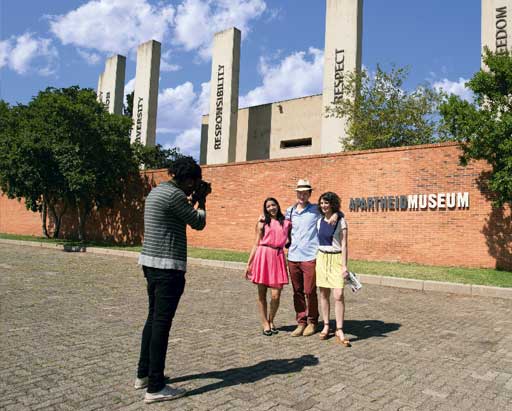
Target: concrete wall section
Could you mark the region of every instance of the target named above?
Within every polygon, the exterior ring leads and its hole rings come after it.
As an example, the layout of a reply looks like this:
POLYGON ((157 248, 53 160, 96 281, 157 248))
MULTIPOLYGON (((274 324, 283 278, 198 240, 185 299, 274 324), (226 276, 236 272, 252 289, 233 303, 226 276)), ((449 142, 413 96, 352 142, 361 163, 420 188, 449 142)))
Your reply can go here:
POLYGON ((139 140, 143 145, 154 146, 156 142, 156 128, 158 97, 159 78, 160 70, 161 44, 158 41, 152 40, 139 45, 137 52, 137 58, 134 99, 133 104, 133 126, 131 138, 132 142, 139 140))
POLYGON ((297 99, 289 100, 272 104, 272 114, 270 156, 271 159, 316 154, 320 153, 320 149, 322 101, 322 95, 316 95, 297 99))
MULTIPOLYGON (((326 21, 324 63, 323 94, 323 109, 334 104, 344 96, 344 84, 343 80, 346 73, 360 70, 361 66, 362 32, 362 0, 326 0, 326 21)), ((347 123, 344 119, 332 118, 325 118, 325 112, 323 112, 320 152, 325 153, 339 152, 343 149, 342 140, 346 138, 345 128, 347 123)))
POLYGON ((482 0, 481 25, 481 32, 482 52, 485 45, 491 50, 501 52, 511 49, 512 41, 512 0, 482 0))
POLYGON ((236 144, 239 84, 241 32, 235 27, 215 34, 213 47, 212 62, 211 90, 209 111, 208 138, 207 158, 208 164, 226 163, 235 161, 236 155, 236 144))
POLYGON ((125 56, 115 55, 107 59, 104 72, 99 75, 98 88, 97 92, 99 101, 103 102, 109 112, 121 115, 123 110, 124 91, 126 60, 125 56))
MULTIPOLYGON (((290 157, 304 155, 318 154, 320 150, 321 118, 322 95, 310 96, 240 109, 238 113, 237 126, 236 162, 265 159, 290 157)), ((202 116, 201 154, 200 158, 201 164, 211 164, 203 150, 204 145, 208 138, 208 119, 208 115, 202 116)))

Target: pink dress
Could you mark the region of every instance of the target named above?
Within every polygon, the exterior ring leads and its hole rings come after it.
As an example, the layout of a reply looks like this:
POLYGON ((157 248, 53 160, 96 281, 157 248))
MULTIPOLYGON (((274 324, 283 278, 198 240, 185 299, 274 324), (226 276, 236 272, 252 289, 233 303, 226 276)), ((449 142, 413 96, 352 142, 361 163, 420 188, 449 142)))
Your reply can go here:
POLYGON ((288 284, 288 275, 285 262, 284 247, 288 239, 288 234, 291 227, 290 221, 284 220, 282 227, 278 220, 271 219, 270 226, 265 225, 263 238, 260 241, 254 256, 251 266, 251 281, 256 284, 262 284, 268 287, 275 288, 282 288, 283 284, 288 284))

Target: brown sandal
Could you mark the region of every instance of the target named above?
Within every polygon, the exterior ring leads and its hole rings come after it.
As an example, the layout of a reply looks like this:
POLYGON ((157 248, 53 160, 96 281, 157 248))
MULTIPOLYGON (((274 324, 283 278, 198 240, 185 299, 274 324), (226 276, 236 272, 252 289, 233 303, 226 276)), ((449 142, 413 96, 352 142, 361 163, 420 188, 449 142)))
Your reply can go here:
POLYGON ((323 330, 319 335, 320 340, 327 340, 329 336, 329 329, 326 334, 325 332, 324 334, 323 330))
POLYGON ((351 344, 349 340, 345 338, 346 339, 341 339, 337 333, 338 331, 342 331, 343 333, 343 329, 341 328, 337 328, 335 332, 336 342, 337 343, 342 345, 346 347, 351 347, 351 344))

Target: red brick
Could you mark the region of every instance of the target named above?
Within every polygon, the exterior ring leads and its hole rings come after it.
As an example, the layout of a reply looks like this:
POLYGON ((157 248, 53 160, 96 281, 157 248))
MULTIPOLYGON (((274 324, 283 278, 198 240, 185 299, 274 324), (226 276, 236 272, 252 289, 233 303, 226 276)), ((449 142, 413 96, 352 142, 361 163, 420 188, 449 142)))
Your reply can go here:
MULTIPOLYGON (((239 250, 249 250, 254 240, 254 226, 262 210, 263 200, 269 196, 277 197, 283 210, 295 201, 295 183, 300 178, 308 178, 314 186, 313 201, 324 191, 334 191, 340 195, 349 226, 349 252, 351 258, 367 260, 396 261, 435 265, 479 267, 512 267, 512 235, 510 209, 493 210, 490 201, 477 185, 479 176, 490 169, 485 162, 475 162, 466 167, 459 166, 459 148, 455 143, 418 146, 311 156, 296 158, 203 166, 203 177, 212 183, 213 191, 207 202, 207 228, 201 232, 189 231, 189 244, 198 247, 239 250), (348 206, 350 197, 359 197, 466 191, 470 193, 470 207, 466 210, 385 211, 350 212, 348 206)), ((149 188, 132 186, 126 201, 114 210, 94 214, 88 224, 88 238, 122 241, 137 243, 141 239, 143 227, 142 216, 143 203, 142 196, 149 188)), ((0 201, 0 232, 40 235, 40 222, 37 214, 27 212, 21 204, 1 196, 0 201)), ((148 184, 155 184, 168 178, 166 170, 145 171, 148 184)), ((69 216, 64 232, 72 235, 76 230, 69 216)))

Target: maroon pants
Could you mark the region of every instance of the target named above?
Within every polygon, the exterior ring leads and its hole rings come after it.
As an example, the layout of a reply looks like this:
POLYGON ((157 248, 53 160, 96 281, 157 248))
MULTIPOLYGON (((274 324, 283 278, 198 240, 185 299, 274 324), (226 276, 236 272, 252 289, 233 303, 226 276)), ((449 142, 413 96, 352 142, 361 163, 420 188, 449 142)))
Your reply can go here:
POLYGON ((316 289, 316 277, 315 272, 316 260, 301 262, 295 262, 289 261, 288 263, 294 294, 293 296, 297 322, 300 324, 306 324, 308 323, 317 324, 319 315, 318 308, 318 303, 316 289))

